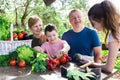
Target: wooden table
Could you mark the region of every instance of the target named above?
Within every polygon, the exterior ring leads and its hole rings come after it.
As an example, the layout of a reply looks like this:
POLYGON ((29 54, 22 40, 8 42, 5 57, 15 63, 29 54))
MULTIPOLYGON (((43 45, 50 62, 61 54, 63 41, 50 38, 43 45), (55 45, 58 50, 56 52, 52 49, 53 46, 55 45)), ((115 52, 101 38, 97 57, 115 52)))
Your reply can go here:
MULTIPOLYGON (((14 67, 8 66, 10 67, 0 67, 0 80, 67 80, 67 78, 65 78, 61 77, 61 75, 60 68, 55 69, 57 70, 52 71, 48 71, 45 73, 38 73, 32 72, 30 67, 18 68, 20 67, 14 67)), ((76 65, 72 63, 68 63, 64 65, 62 65, 68 68, 69 70, 69 68, 73 68, 77 66, 76 65)), ((104 79, 110 76, 104 73, 101 73, 101 80, 106 80, 104 79)))

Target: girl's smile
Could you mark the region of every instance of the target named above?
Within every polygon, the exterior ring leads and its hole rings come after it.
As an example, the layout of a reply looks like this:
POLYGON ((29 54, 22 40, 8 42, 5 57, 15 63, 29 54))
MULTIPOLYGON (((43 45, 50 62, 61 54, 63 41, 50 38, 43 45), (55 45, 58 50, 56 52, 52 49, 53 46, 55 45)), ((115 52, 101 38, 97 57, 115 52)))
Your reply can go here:
POLYGON ((58 40, 58 33, 54 30, 50 32, 48 31, 47 30, 46 36, 49 42, 53 44, 57 42, 58 40))

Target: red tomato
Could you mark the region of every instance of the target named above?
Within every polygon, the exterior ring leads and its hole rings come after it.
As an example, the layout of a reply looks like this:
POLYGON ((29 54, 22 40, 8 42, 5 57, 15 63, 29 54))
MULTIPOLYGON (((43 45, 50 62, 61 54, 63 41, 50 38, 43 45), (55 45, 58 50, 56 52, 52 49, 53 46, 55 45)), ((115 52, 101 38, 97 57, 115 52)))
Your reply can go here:
POLYGON ((19 32, 18 37, 19 40, 23 39, 23 35, 24 34, 20 33, 19 32))
POLYGON ((21 31, 22 34, 27 34, 27 32, 25 31, 21 31))
POLYGON ((56 61, 56 65, 59 66, 60 64, 60 60, 61 59, 57 58, 54 60, 56 61))
POLYGON ((16 64, 16 60, 12 59, 14 60, 10 60, 9 64, 12 66, 15 66, 16 64))
POLYGON ((17 34, 15 33, 13 33, 13 38, 16 38, 17 36, 17 34))
POLYGON ((18 66, 21 67, 25 67, 26 66, 26 62, 24 60, 20 60, 22 61, 19 61, 18 66))
POLYGON ((61 64, 66 63, 66 59, 63 55, 60 59, 60 62, 63 63, 61 64))

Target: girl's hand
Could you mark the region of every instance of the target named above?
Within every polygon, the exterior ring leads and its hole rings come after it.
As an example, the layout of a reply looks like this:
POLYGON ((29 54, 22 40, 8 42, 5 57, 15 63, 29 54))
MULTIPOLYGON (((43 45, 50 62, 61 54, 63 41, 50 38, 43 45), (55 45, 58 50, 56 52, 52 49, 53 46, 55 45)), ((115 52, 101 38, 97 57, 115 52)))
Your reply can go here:
POLYGON ((64 50, 63 50, 64 49, 60 50, 60 54, 62 57, 65 52, 64 50))
POLYGON ((54 56, 56 56, 57 58, 61 58, 59 57, 63 56, 64 52, 63 50, 60 50, 56 52, 54 56))

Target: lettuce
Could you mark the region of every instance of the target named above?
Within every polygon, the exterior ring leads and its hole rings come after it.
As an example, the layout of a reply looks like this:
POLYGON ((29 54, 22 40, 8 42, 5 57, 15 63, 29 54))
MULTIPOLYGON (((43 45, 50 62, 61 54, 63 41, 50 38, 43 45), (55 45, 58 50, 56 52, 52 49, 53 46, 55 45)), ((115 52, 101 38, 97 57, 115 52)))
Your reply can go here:
POLYGON ((16 51, 18 54, 18 58, 21 60, 23 60, 27 62, 28 63, 30 63, 32 57, 34 57, 34 50, 28 46, 24 45, 17 47, 16 51))

